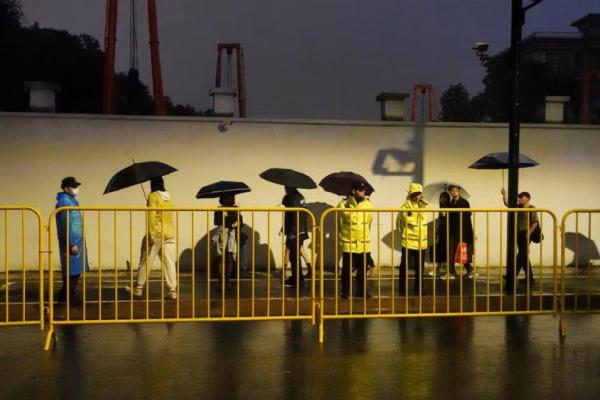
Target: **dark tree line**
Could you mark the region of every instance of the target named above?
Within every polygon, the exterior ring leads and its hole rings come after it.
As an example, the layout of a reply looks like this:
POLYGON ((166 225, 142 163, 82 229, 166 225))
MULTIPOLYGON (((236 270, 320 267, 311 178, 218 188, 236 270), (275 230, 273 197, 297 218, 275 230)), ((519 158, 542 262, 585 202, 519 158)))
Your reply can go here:
MULTIPOLYGON (((510 109, 510 92, 511 78, 509 61, 507 53, 489 59, 485 65, 486 73, 483 80, 484 86, 484 91, 471 98, 462 83, 452 85, 444 91, 440 99, 441 107, 440 120, 444 121, 477 122, 508 122, 510 109)), ((547 63, 542 63, 531 60, 523 60, 521 64, 520 83, 520 116, 521 122, 543 122, 544 116, 545 96, 570 96, 570 101, 566 110, 566 122, 576 123, 580 100, 581 78, 576 72, 547 63)))
MULTIPOLYGON (((36 24, 29 26, 24 26, 22 9, 18 0, 0 0, 0 111, 29 111, 29 96, 23 84, 28 81, 45 81, 57 84, 60 88, 56 98, 56 112, 73 113, 101 113, 104 53, 96 39, 86 34, 74 35, 64 31, 40 27, 36 24)), ((130 73, 116 73, 115 78, 115 86, 114 113, 119 114, 130 114, 145 115, 153 113, 153 99, 147 86, 139 79, 138 74, 130 73)), ((192 116, 203 114, 189 105, 173 104, 170 98, 166 97, 167 114, 192 116)))

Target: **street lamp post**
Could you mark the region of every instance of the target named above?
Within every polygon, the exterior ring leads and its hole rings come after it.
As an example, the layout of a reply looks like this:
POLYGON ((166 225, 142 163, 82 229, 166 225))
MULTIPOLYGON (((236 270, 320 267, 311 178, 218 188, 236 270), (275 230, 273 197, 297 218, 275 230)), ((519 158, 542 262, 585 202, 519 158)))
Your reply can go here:
MULTIPOLYGON (((533 0, 527 6, 523 7, 523 0, 512 0, 511 35, 510 61, 511 69, 510 113, 509 122, 509 160, 508 183, 508 206, 512 208, 517 207, 519 151, 520 133, 519 108, 519 85, 520 63, 520 53, 522 37, 522 27, 525 21, 525 15, 526 11, 542 2, 544 0, 533 0)), ((507 266, 514 266, 515 258, 515 213, 509 213, 507 220, 507 266)), ((507 289, 513 289, 513 277, 511 273, 515 268, 507 268, 507 289)))

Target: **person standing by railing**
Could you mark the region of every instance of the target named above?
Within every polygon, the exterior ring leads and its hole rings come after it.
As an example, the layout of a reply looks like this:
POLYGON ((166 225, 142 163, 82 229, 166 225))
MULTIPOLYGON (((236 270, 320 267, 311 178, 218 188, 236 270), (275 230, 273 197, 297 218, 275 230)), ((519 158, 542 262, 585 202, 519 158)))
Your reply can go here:
MULTIPOLYGON (((225 289, 231 288, 231 279, 235 276, 237 258, 240 253, 240 246, 243 246, 244 235, 239 231, 243 225, 243 219, 241 213, 237 211, 215 211, 213 220, 216 230, 211 239, 214 257, 212 265, 217 267, 220 285, 218 289, 220 292, 224 283, 225 289), (238 234, 239 240, 243 243, 238 243, 238 234)), ((235 195, 231 194, 224 194, 219 197, 219 202, 221 207, 238 207, 235 202, 235 195)))
MULTIPOLYGON (((173 223, 173 212, 157 210, 152 210, 147 213, 148 223, 147 221, 148 230, 146 236, 142 241, 140 261, 138 267, 136 279, 136 285, 134 289, 134 295, 138 297, 142 296, 149 272, 157 257, 161 257, 168 292, 166 297, 173 300, 177 299, 177 282, 175 261, 176 253, 175 231, 173 223), (148 256, 148 262, 146 262, 146 256, 148 256)), ((151 208, 172 209, 173 205, 172 199, 169 193, 165 190, 163 178, 159 177, 151 179, 151 192, 148 196, 147 202, 147 206, 151 208)))
POLYGON ((355 291, 357 297, 370 296, 365 290, 365 281, 366 269, 371 259, 370 253, 371 249, 370 233, 372 218, 372 212, 368 211, 374 207, 366 196, 366 185, 361 182, 357 182, 352 189, 350 194, 338 204, 337 208, 344 208, 354 211, 341 211, 337 212, 338 232, 341 244, 342 254, 341 295, 342 298, 348 298, 350 294, 350 290, 352 275, 352 270, 357 270, 356 278, 355 291))
POLYGON ((416 212, 410 211, 426 208, 428 204, 422 199, 423 186, 418 183, 410 183, 408 193, 405 203, 400 207, 408 211, 399 211, 396 222, 396 229, 400 232, 402 252, 399 276, 399 290, 401 294, 406 294, 406 283, 408 270, 409 266, 413 266, 415 271, 414 294, 422 294, 422 279, 426 257, 427 241, 427 215, 423 212, 416 212))
MULTIPOLYGON (((306 263, 308 272, 306 277, 310 280, 312 266, 304 251, 303 245, 304 241, 308 239, 308 231, 307 214, 303 212, 291 211, 287 211, 284 216, 285 254, 285 259, 284 272, 287 265, 288 259, 291 264, 292 275, 285 282, 285 286, 296 286, 297 281, 301 286, 305 278, 302 274, 302 271, 300 258, 304 258, 306 263)), ((283 206, 301 208, 305 207, 305 200, 301 193, 296 188, 285 186, 286 195, 282 199, 283 206)))
MULTIPOLYGON (((451 212, 449 215, 449 236, 450 250, 449 269, 451 276, 455 276, 455 271, 454 262, 460 262, 466 270, 466 277, 470 279, 475 277, 472 264, 474 237, 471 216, 471 212, 451 212), (454 260, 451 256, 464 251, 458 246, 466 246, 466 259, 458 260, 454 260)), ((454 185, 448 185, 448 191, 451 197, 449 208, 470 208, 470 202, 461 196, 461 187, 454 185)))
MULTIPOLYGON (((539 217, 536 211, 529 212, 518 212, 516 217, 517 231, 517 240, 516 271, 514 263, 510 262, 507 268, 506 283, 507 292, 514 291, 514 280, 519 274, 521 269, 523 269, 526 277, 529 281, 530 286, 534 285, 535 281, 533 276, 533 272, 529 258, 529 249, 531 241, 531 235, 539 225, 539 217)), ((517 194, 518 203, 517 208, 535 208, 530 202, 531 197, 530 193, 525 191, 517 194)), ((501 190, 504 205, 508 207, 507 191, 503 187, 501 190)))
MULTIPOLYGON (((58 293, 57 300, 60 302, 65 302, 67 298, 67 291, 70 304, 79 303, 75 298, 75 293, 78 281, 83 270, 88 271, 89 267, 84 241, 83 222, 81 212, 77 210, 63 211, 56 214, 56 222, 61 264, 61 270, 63 281, 63 285, 58 293), (85 253, 85 261, 83 256, 85 253)), ((79 186, 82 184, 73 177, 67 177, 62 180, 61 185, 62 191, 57 193, 56 198, 57 202, 55 208, 66 207, 70 206, 75 207, 79 207, 79 203, 76 198, 79 193, 79 186)))

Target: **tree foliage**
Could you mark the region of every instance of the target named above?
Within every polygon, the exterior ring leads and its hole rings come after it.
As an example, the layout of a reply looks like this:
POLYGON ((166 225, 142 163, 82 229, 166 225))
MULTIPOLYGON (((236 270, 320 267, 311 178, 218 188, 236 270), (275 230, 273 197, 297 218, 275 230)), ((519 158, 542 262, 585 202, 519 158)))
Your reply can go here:
POLYGON ((448 89, 444 91, 440 99, 441 109, 440 120, 450 122, 478 122, 483 120, 485 112, 486 100, 484 96, 480 94, 472 98, 469 97, 469 93, 461 83, 450 85, 448 89))
MULTIPOLYGON (((22 24, 23 15, 20 3, 16 0, 0 0, 0 69, 0 110, 9 111, 29 111, 28 95, 23 84, 28 81, 44 81, 57 84, 60 88, 56 100, 56 108, 58 112, 71 113, 101 113, 104 53, 96 39, 86 34, 74 35, 64 31, 40 27, 36 24, 27 27, 22 24)), ((115 74, 115 83, 114 114, 153 114, 152 99, 148 88, 135 72, 115 74)), ((174 115, 192 115, 199 113, 190 106, 174 105, 169 101, 168 113, 174 115)))

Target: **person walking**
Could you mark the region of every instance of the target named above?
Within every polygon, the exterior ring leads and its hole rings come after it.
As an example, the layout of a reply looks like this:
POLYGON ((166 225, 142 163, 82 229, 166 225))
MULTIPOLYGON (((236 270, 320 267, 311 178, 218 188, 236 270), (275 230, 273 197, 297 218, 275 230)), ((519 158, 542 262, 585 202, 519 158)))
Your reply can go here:
POLYGON ((370 297, 365 288, 365 282, 366 270, 371 258, 370 254, 371 248, 370 232, 372 219, 372 212, 368 211, 374 207, 366 196, 366 185, 358 181, 353 187, 350 193, 336 207, 350 210, 337 212, 338 233, 341 245, 342 255, 341 298, 348 298, 351 294, 350 289, 352 285, 352 271, 357 269, 355 289, 356 297, 370 297))
MULTIPOLYGON (((136 277, 136 285, 134 289, 134 295, 141 298, 150 271, 157 257, 160 257, 160 261, 163 268, 167 290, 166 298, 174 300, 177 299, 177 281, 175 261, 176 254, 175 230, 173 222, 173 212, 158 210, 151 210, 147 212, 147 233, 142 241, 141 250, 141 254, 136 277)), ((148 195, 147 204, 148 208, 173 209, 173 203, 170 194, 166 191, 162 177, 151 178, 151 193, 148 195)))
MULTIPOLYGON (((78 210, 70 210, 56 213, 56 222, 61 264, 61 271, 63 283, 61 288, 58 293, 57 298, 58 302, 65 302, 68 296, 71 305, 77 305, 80 303, 75 296, 78 281, 83 270, 89 271, 89 266, 84 238, 82 213, 78 210)), ((55 208, 66 207, 79 207, 79 203, 76 198, 80 192, 78 187, 82 184, 77 181, 75 177, 70 176, 63 179, 61 183, 61 191, 57 193, 55 208)))
POLYGON ((407 291, 407 279, 408 269, 411 265, 415 271, 414 294, 423 295, 422 277, 426 255, 425 252, 427 248, 427 215, 423 212, 417 212, 411 211, 427 208, 427 204, 423 199, 423 188, 421 184, 417 183, 410 183, 408 193, 405 203, 401 207, 404 211, 400 211, 397 216, 396 223, 396 229, 400 232, 402 252, 399 275, 399 292, 404 295, 407 291))
MULTIPOLYGON (((232 286, 231 281, 235 276, 237 259, 241 249, 238 241, 238 237, 241 243, 244 239, 240 230, 243 225, 243 219, 241 213, 237 211, 215 211, 213 220, 216 230, 211 239, 214 257, 212 265, 217 268, 219 279, 219 292, 224 287, 229 290, 232 286)), ((234 194, 224 194, 219 197, 220 207, 237 207, 234 194)))
MULTIPOLYGON (((539 220, 538 213, 533 210, 529 212, 518 212, 516 216, 517 233, 516 242, 517 246, 516 265, 511 261, 507 267, 506 284, 507 291, 514 291, 514 280, 519 274, 522 268, 524 270, 525 276, 531 287, 535 284, 532 267, 529 258, 529 251, 531 240, 531 235, 539 225, 539 220)), ((517 208, 536 208, 530 203, 531 197, 529 192, 524 191, 517 194, 518 203, 517 208)), ((501 192, 504 205, 508 207, 507 191, 502 187, 501 192)))
MULTIPOLYGON (((285 259, 284 272, 289 259, 291 265, 292 275, 285 282, 285 286, 295 286, 297 283, 302 284, 304 280, 305 276, 302 275, 300 258, 304 258, 307 266, 307 278, 311 278, 311 264, 304 253, 303 242, 309 238, 308 233, 308 221, 307 214, 303 212, 287 211, 284 216, 285 254, 285 259)), ((301 208, 305 208, 305 200, 301 193, 296 188, 285 186, 285 195, 282 200, 283 205, 290 208, 294 207, 301 208)))
MULTIPOLYGON (((456 275, 454 263, 457 262, 452 256, 463 251, 459 246, 466 246, 466 258, 460 262, 466 271, 466 277, 470 279, 474 278, 475 274, 473 270, 472 261, 474 238, 471 216, 471 212, 462 211, 458 212, 449 212, 449 248, 451 252, 449 262, 449 273, 448 277, 456 275)), ((461 196, 461 187, 454 185, 449 185, 448 190, 450 197, 450 201, 449 208, 470 208, 470 202, 461 196)))

